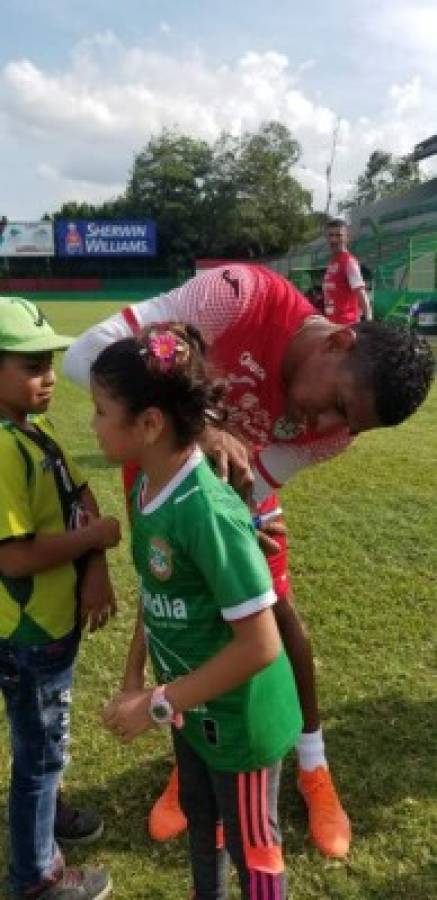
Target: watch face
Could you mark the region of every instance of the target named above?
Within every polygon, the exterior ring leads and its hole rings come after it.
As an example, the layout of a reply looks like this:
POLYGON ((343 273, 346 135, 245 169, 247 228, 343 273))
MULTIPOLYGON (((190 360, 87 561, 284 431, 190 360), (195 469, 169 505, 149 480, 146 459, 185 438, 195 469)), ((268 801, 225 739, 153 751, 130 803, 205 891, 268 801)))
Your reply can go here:
POLYGON ((153 716, 157 721, 161 722, 165 722, 169 721, 169 707, 167 703, 161 702, 162 703, 157 703, 153 705, 153 711, 152 709, 153 716))

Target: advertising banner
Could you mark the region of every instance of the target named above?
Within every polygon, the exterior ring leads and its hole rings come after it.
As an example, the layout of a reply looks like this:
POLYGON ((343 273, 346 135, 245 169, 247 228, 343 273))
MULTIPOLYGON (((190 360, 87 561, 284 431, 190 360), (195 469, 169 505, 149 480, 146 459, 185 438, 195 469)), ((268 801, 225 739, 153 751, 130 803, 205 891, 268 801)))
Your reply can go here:
POLYGON ((0 226, 0 256, 18 256, 22 257, 29 256, 52 256, 54 252, 54 244, 53 223, 49 221, 23 222, 12 221, 1 221, 0 226))
POLYGON ((154 220, 114 220, 57 220, 55 224, 56 247, 58 255, 67 257, 78 256, 156 256, 156 224, 154 220))

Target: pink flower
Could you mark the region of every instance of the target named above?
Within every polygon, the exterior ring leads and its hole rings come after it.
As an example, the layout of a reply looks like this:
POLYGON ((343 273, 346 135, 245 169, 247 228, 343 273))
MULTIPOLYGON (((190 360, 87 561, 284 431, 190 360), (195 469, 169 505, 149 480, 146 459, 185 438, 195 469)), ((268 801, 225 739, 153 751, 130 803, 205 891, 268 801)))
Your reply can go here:
POLYGON ((149 344, 150 351, 153 356, 164 363, 169 364, 173 359, 176 353, 177 347, 177 341, 175 336, 169 331, 159 333, 155 333, 150 337, 149 344))

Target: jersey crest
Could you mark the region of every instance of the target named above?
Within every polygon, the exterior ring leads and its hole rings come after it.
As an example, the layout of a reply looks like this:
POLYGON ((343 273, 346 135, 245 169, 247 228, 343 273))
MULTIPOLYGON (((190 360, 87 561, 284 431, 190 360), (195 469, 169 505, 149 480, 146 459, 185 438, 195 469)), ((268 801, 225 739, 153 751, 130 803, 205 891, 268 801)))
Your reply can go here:
POLYGON ((152 537, 149 542, 148 557, 150 570, 154 577, 161 581, 165 581, 169 579, 173 572, 172 550, 168 543, 163 539, 158 537, 152 537))
POLYGON ((294 423, 285 416, 283 416, 275 420, 273 427, 273 435, 276 440, 283 440, 288 441, 297 437, 305 431, 305 426, 294 423))

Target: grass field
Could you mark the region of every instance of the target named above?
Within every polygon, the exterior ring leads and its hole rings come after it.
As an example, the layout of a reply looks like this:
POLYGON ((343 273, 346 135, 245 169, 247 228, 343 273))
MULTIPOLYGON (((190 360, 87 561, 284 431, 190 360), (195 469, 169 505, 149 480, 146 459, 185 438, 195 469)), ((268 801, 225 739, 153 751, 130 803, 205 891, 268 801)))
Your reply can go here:
MULTIPOLYGON (((430 900, 437 895, 432 873, 432 851, 436 833, 435 726, 432 686, 434 613, 437 590, 437 388, 419 414, 400 428, 363 435, 343 457, 303 474, 282 494, 291 536, 295 588, 299 607, 313 634, 328 754, 343 800, 353 822, 354 843, 347 863, 324 861, 305 839, 305 813, 296 793, 293 754, 286 759, 281 798, 282 819, 291 891, 294 900, 399 900, 430 900)), ((189 896, 189 872, 185 837, 164 846, 151 843, 143 828, 144 815, 165 781, 172 762, 167 737, 155 733, 126 748, 114 742, 99 726, 99 711, 103 701, 118 684, 136 605, 136 587, 128 552, 128 531, 125 524, 123 545, 109 556, 119 599, 119 616, 104 633, 84 639, 77 672, 72 722, 72 762, 66 774, 70 797, 78 804, 92 804, 105 816, 106 830, 100 844, 68 854, 71 862, 105 863, 112 872, 116 900, 181 900, 189 896)), ((67 446, 84 469, 105 513, 124 514, 118 472, 103 462, 89 427, 90 403, 84 393, 60 378, 51 416, 67 446)), ((48 303, 44 306, 57 330, 76 333, 116 308, 114 304, 48 303)), ((8 775, 8 744, 4 714, 0 719, 0 764, 1 797, 5 803, 8 775)), ((0 809, 0 866, 5 866, 6 820, 0 809)), ((230 897, 239 896, 233 879, 230 897)))

